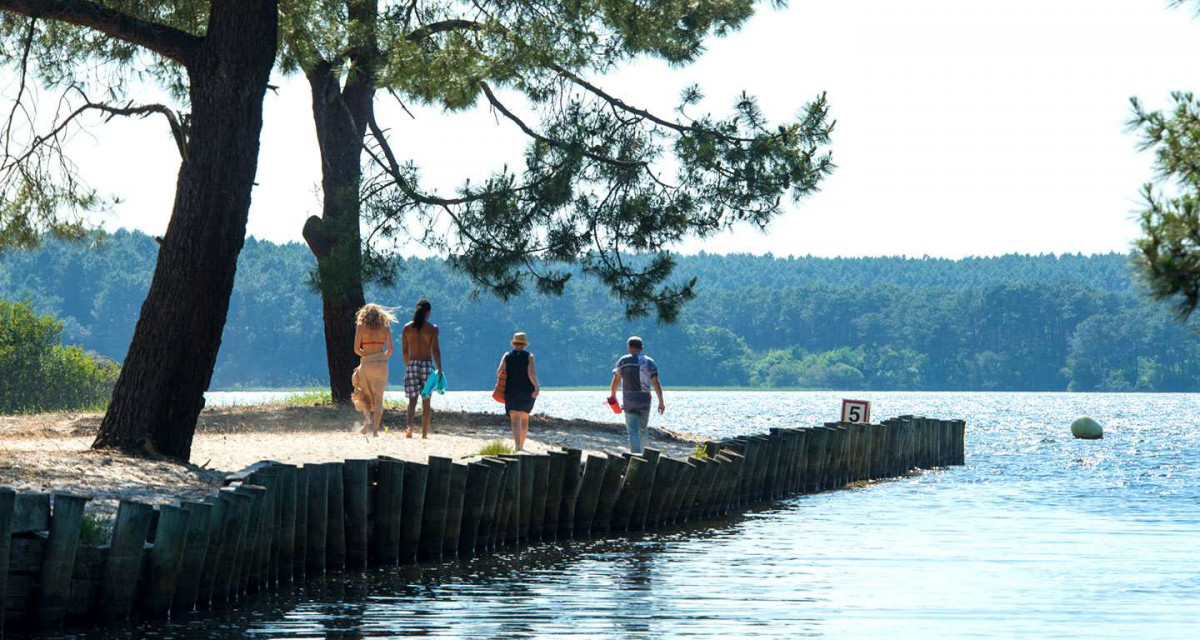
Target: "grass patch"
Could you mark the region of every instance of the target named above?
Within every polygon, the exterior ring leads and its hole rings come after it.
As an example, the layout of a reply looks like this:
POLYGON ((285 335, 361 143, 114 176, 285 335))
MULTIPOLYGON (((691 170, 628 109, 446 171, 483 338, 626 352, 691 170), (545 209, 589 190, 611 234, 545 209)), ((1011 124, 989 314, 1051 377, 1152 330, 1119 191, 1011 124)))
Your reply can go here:
POLYGON ((107 544, 111 541, 113 525, 113 520, 104 516, 84 513, 81 524, 80 543, 85 545, 96 546, 107 544))
POLYGON ((288 406, 326 406, 332 404, 332 399, 330 391, 311 390, 285 398, 282 403, 288 406))
POLYGON ((698 443, 695 448, 695 449, 691 455, 694 457, 701 459, 708 457, 707 450, 705 443, 698 443))
POLYGON ((474 455, 481 456, 494 456, 504 454, 512 454, 516 452, 514 448, 504 441, 498 439, 489 442, 478 452, 474 455))

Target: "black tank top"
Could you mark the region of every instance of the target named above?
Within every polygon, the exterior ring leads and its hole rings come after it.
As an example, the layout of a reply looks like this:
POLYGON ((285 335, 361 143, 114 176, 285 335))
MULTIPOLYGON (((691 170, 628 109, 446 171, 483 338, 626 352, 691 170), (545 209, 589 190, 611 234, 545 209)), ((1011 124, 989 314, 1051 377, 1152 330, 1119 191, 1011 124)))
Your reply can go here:
POLYGON ((531 354, 527 351, 514 349, 507 353, 505 358, 506 374, 505 388, 507 392, 526 394, 533 392, 533 386, 528 374, 528 370, 531 354))

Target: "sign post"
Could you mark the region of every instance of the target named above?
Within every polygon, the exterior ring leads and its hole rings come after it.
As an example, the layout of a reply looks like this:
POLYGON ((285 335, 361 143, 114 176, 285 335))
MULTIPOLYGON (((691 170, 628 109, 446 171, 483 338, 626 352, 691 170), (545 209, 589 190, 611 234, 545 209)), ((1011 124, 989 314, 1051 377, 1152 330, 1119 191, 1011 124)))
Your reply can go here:
POLYGON ((870 402, 862 400, 852 400, 844 399, 842 402, 842 409, 841 422, 856 424, 870 424, 870 402))

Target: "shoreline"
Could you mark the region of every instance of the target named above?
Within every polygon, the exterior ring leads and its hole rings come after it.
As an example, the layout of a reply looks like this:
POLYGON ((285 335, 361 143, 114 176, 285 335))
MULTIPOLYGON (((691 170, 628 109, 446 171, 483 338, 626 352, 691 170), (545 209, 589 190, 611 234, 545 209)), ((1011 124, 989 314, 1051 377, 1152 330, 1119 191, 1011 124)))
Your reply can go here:
MULTIPOLYGON (((93 497, 86 509, 95 514, 112 514, 121 498, 156 504, 198 499, 220 487, 227 476, 264 459, 290 463, 330 462, 384 455, 406 460, 423 461, 429 456, 443 456, 459 461, 475 459, 482 448, 498 439, 512 446, 507 417, 495 414, 436 410, 429 440, 420 439, 419 413, 413 439, 404 438, 404 410, 386 409, 383 425, 389 431, 375 438, 358 434, 361 417, 356 411, 327 405, 272 404, 207 408, 200 414, 189 465, 162 459, 137 457, 114 451, 99 451, 89 448, 104 414, 95 412, 66 412, 0 416, 0 486, 10 486, 19 491, 63 492, 93 497)), ((537 453, 564 446, 583 450, 585 454, 628 450, 624 424, 557 418, 543 414, 533 414, 525 450, 537 453)), ((704 438, 651 426, 646 445, 670 455, 686 458, 704 438)))

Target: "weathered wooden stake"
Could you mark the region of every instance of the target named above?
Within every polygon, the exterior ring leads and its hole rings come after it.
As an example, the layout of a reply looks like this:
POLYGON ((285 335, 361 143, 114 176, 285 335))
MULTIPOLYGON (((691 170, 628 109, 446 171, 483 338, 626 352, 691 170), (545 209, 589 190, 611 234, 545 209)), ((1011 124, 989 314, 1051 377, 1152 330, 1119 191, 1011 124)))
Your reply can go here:
POLYGON ((180 507, 165 505, 159 507, 159 516, 152 548, 149 553, 144 592, 141 602, 142 610, 151 617, 164 617, 168 613, 178 585, 190 519, 192 514, 180 507))
POLYGON ((551 450, 548 454, 548 472, 545 517, 543 529, 543 539, 551 541, 558 538, 562 508, 562 500, 563 488, 565 480, 564 473, 567 457, 565 452, 551 450))
POLYGON ((489 491, 489 484, 491 468, 487 465, 479 462, 472 462, 467 465, 466 483, 464 493, 462 524, 459 540, 458 555, 462 557, 469 557, 476 554, 477 541, 481 538, 486 501, 489 491))
POLYGON ((574 537, 578 539, 587 538, 590 534, 598 503, 601 489, 609 460, 602 456, 589 454, 586 460, 581 481, 575 510, 574 537))
POLYGON ((346 568, 347 550, 345 508, 344 464, 339 462, 325 463, 327 478, 327 508, 326 569, 330 571, 342 571, 346 568))
MULTIPOLYGON (((38 598, 37 617, 39 624, 46 627, 59 627, 62 623, 70 601, 70 587, 80 535, 86 497, 66 494, 53 494, 53 509, 50 521, 49 535, 42 561, 40 579, 40 594, 38 598)), ((5 565, 8 559, 6 554, 5 565)))
POLYGON ((342 470, 342 481, 344 493, 344 511, 345 517, 344 532, 346 544, 345 552, 346 568, 352 571, 361 571, 367 568, 368 560, 369 537, 368 532, 369 496, 370 490, 368 468, 368 461, 363 459, 345 460, 342 470))
POLYGON ((529 533, 531 541, 537 542, 547 537, 544 532, 548 499, 549 471, 549 465, 550 459, 548 455, 543 454, 528 456, 527 462, 531 464, 533 474, 531 492, 532 501, 529 533))
POLYGON ((401 533, 399 545, 399 561, 403 564, 413 564, 417 563, 422 533, 424 508, 429 467, 423 463, 407 462, 403 466, 403 499, 401 513, 401 533))
POLYGON ((444 528, 442 558, 447 559, 452 559, 458 556, 459 542, 461 535, 467 486, 468 468, 466 464, 454 464, 451 468, 449 494, 444 528))
POLYGON ((609 532, 616 503, 620 496, 620 490, 623 473, 627 464, 625 458, 619 455, 608 454, 608 462, 600 488, 597 505, 591 528, 594 535, 603 535, 609 532))
POLYGON ((629 526, 633 530, 643 530, 647 528, 647 516, 656 478, 658 462, 660 458, 660 452, 651 448, 645 448, 641 456, 647 463, 641 471, 642 478, 637 500, 629 526))
POLYGON ((649 463, 643 458, 639 456, 632 456, 627 459, 619 497, 614 509, 610 527, 610 531, 621 532, 628 530, 643 485, 645 469, 649 463))
POLYGON ((406 491, 405 482, 405 462, 391 458, 380 458, 377 464, 377 484, 374 495, 375 515, 374 519, 375 543, 372 550, 377 565, 386 567, 395 566, 400 562, 400 552, 403 528, 402 516, 406 491))
POLYGON ((7 487, 0 487, 0 635, 3 635, 7 598, 12 526, 16 500, 16 492, 7 487))
POLYGON ((420 557, 422 561, 436 562, 441 560, 448 502, 449 498, 451 469, 453 464, 453 459, 431 455, 428 459, 428 475, 426 485, 423 518, 420 541, 420 557))
POLYGON ((564 539, 572 538, 576 511, 576 506, 580 483, 582 451, 578 449, 564 448, 566 458, 564 464, 563 488, 561 496, 561 507, 559 515, 559 524, 558 537, 564 539))
POLYGON ((136 593, 142 563, 144 546, 153 515, 153 509, 150 505, 122 500, 119 504, 112 542, 105 568, 101 600, 104 617, 110 621, 124 620, 130 614, 136 593))
POLYGON ((190 514, 185 539, 179 579, 171 606, 171 613, 175 616, 191 612, 196 608, 211 539, 212 512, 214 505, 201 502, 182 502, 182 508, 190 514))
POLYGON ((326 548, 328 528, 328 468, 322 464, 304 465, 308 471, 307 520, 307 535, 305 568, 307 577, 322 576, 326 568, 326 548))

